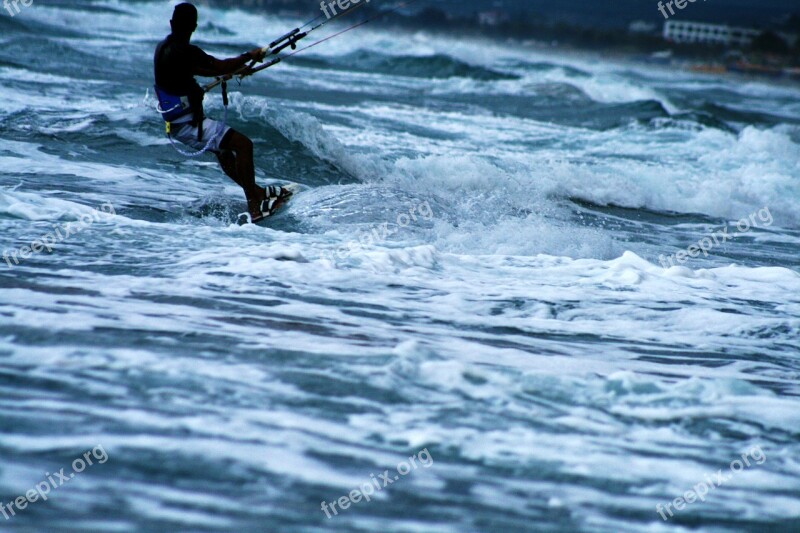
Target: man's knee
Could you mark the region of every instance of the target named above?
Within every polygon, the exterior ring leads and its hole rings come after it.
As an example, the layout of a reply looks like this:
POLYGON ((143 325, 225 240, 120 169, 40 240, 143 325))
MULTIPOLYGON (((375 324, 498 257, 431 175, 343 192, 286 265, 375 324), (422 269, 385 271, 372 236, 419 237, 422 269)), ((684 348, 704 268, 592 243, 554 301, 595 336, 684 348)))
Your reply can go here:
POLYGON ((230 150, 238 153, 245 152, 253 152, 253 142, 246 136, 235 130, 231 129, 225 136, 220 144, 221 150, 230 150))
POLYGON ((232 150, 238 154, 248 155, 253 153, 253 142, 246 136, 238 132, 232 130, 226 148, 232 150))

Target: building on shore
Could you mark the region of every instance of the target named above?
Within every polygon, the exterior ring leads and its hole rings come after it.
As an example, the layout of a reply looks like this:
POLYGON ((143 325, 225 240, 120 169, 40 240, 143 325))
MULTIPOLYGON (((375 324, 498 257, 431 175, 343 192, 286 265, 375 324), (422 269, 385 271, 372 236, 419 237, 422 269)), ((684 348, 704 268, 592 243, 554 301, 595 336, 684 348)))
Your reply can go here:
POLYGON ((665 40, 681 44, 688 43, 716 44, 728 47, 748 47, 762 32, 755 29, 741 28, 724 25, 684 21, 667 21, 664 26, 663 35, 665 40))

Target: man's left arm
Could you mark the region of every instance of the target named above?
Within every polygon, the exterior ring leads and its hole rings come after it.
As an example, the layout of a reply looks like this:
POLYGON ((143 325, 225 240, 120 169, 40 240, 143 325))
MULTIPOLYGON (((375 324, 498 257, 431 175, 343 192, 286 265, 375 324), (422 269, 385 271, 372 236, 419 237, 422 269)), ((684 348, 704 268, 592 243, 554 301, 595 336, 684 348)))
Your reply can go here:
POLYGON ((196 48, 197 59, 194 62, 193 75, 208 77, 212 77, 221 76, 233 73, 252 61, 261 61, 265 58, 265 53, 260 47, 237 57, 221 60, 207 54, 198 48, 196 48))

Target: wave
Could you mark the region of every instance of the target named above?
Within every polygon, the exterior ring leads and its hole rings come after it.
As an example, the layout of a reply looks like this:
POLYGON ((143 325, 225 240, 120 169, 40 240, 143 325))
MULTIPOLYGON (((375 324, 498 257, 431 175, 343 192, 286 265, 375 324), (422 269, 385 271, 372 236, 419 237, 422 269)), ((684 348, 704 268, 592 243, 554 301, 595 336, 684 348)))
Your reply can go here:
POLYGON ((702 105, 701 109, 719 120, 732 123, 751 124, 757 124, 767 126, 774 126, 787 123, 796 124, 800 124, 800 120, 797 116, 785 115, 780 115, 752 110, 741 110, 714 103, 709 102, 702 105))
MULTIPOLYGON (((302 113, 280 113, 268 119, 281 133, 303 144, 317 156, 346 171, 360 182, 386 183, 461 200, 458 217, 481 223, 479 206, 492 217, 518 218, 527 212, 547 210, 548 197, 582 199, 596 204, 649 209, 662 212, 695 213, 735 220, 767 206, 775 213, 777 226, 794 227, 800 224, 800 185, 796 178, 800 173, 800 145, 793 142, 789 133, 779 128, 768 130, 749 127, 736 134, 713 123, 711 127, 694 122, 692 116, 673 120, 655 101, 623 105, 625 116, 632 116, 636 110, 646 118, 652 115, 660 118, 593 133, 576 131, 577 142, 591 145, 590 152, 579 157, 565 158, 562 152, 545 150, 530 154, 512 152, 513 148, 497 148, 484 154, 437 155, 421 153, 389 159, 372 151, 344 145, 315 119, 302 113), (692 127, 680 126, 681 120, 692 127)), ((494 129, 485 122, 467 125, 462 122, 462 128, 480 128, 490 137, 494 129)), ((524 128, 525 120, 515 125, 508 116, 501 120, 509 128, 524 128)), ((621 109, 610 106, 608 114, 621 113, 621 109)), ((456 120, 458 115, 444 118, 456 120)))
POLYGON ((558 71, 568 76, 576 78, 592 78, 592 73, 574 66, 545 61, 535 61, 531 62, 527 61, 515 60, 508 63, 509 67, 527 72, 548 73, 546 72, 558 71))
POLYGON ((614 257, 623 251, 598 230, 581 228, 567 223, 564 207, 547 198, 540 187, 525 184, 527 170, 504 169, 501 164, 478 155, 401 157, 392 161, 380 155, 347 147, 315 118, 304 113, 282 111, 278 114, 265 109, 261 117, 292 141, 300 143, 316 157, 333 165, 355 182, 346 190, 339 185, 335 201, 329 206, 321 196, 311 218, 321 229, 334 227, 346 233, 349 226, 391 219, 411 206, 430 200, 439 223, 428 236, 440 249, 458 253, 507 253, 523 255, 546 253, 576 257, 614 257), (372 204, 378 206, 374 216, 363 219, 372 204), (532 227, 538 228, 533 236, 528 230, 532 227))
POLYGON ((650 126, 656 131, 666 129, 689 129, 693 131, 701 131, 705 128, 712 128, 734 134, 739 133, 737 129, 733 127, 723 120, 709 113, 700 111, 693 111, 678 113, 667 118, 658 118, 650 121, 646 124, 650 126))
MULTIPOLYGON (((580 198, 601 205, 613 205, 680 213, 700 213, 729 220, 737 220, 765 207, 769 207, 775 216, 777 226, 788 227, 800 226, 800 153, 800 145, 793 143, 788 134, 777 129, 764 130, 749 126, 738 134, 712 129, 703 129, 696 133, 684 132, 684 143, 659 146, 660 140, 678 134, 669 130, 661 131, 638 150, 640 160, 627 157, 619 159, 599 153, 592 163, 552 162, 547 168, 548 190, 555 194, 580 198)), ((626 146, 626 150, 633 154, 632 147, 626 146)))
POLYGON ((427 79, 467 78, 484 81, 517 80, 519 76, 502 72, 485 67, 472 65, 444 54, 436 54, 428 56, 391 56, 367 50, 360 50, 338 57, 307 57, 294 59, 295 64, 306 67, 324 69, 337 69, 427 79))
POLYGON ((613 74, 599 73, 587 77, 582 73, 576 75, 563 69, 555 69, 546 73, 544 77, 547 81, 564 83, 572 85, 579 89, 593 100, 600 103, 615 104, 642 101, 656 101, 671 114, 679 111, 677 106, 672 103, 669 99, 653 88, 642 84, 638 84, 613 74))

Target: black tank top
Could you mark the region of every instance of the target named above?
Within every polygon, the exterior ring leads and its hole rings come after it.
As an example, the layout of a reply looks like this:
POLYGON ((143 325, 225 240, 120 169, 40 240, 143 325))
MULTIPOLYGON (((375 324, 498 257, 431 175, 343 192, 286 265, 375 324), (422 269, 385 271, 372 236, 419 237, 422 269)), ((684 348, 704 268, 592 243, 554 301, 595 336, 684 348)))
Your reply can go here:
POLYGON ((175 39, 173 35, 169 35, 166 39, 160 42, 156 49, 154 57, 154 65, 155 83, 161 89, 171 94, 179 96, 188 96, 195 114, 195 119, 202 117, 202 103, 204 92, 194 78, 200 70, 210 68, 213 58, 198 47, 186 42, 181 42, 175 39))

